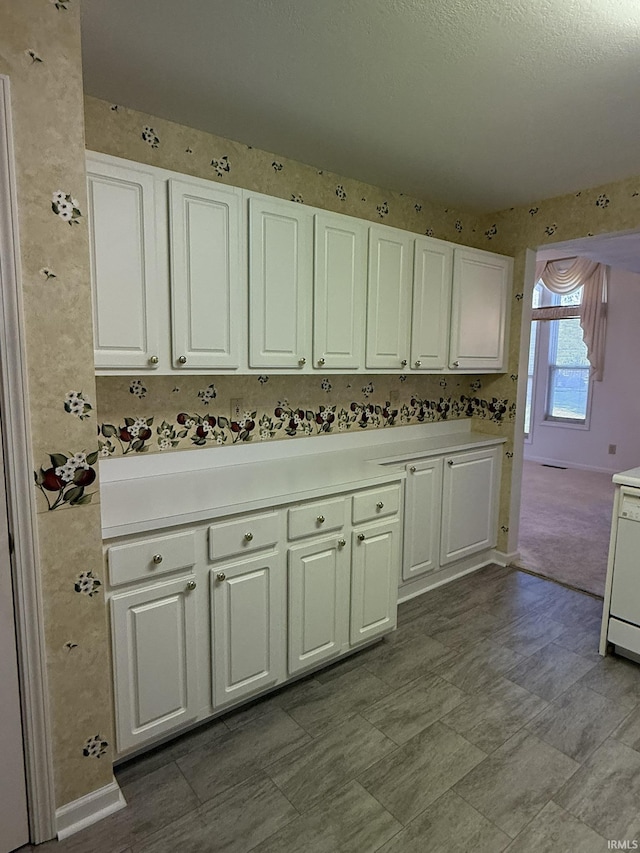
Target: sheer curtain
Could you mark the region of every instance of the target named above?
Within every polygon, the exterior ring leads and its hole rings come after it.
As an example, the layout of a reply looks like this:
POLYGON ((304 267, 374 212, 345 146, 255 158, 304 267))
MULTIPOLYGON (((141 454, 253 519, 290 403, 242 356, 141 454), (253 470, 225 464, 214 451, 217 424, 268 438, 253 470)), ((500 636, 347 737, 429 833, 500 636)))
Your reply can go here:
MULTIPOLYGON (((551 261, 537 261, 536 266, 536 282, 540 280, 551 291, 560 294, 568 294, 584 285, 582 302, 580 309, 580 322, 591 368, 591 377, 597 381, 601 381, 603 376, 606 326, 607 286, 607 267, 603 265, 585 258, 577 258, 567 267, 565 262, 551 261)), ((536 309, 544 312, 544 319, 555 319, 566 315, 566 311, 560 306, 547 309, 536 309)))

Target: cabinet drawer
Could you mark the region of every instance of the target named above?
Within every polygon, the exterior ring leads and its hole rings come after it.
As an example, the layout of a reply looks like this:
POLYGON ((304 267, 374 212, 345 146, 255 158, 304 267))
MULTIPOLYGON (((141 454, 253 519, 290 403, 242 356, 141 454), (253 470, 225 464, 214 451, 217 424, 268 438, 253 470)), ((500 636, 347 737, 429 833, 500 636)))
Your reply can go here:
POLYGON ((214 524, 209 527, 209 558, 214 561, 229 557, 243 554, 274 546, 278 542, 279 526, 278 513, 274 512, 255 516, 248 516, 214 524))
POLYGON ((339 498, 315 502, 288 510, 288 539, 297 539, 316 534, 343 529, 345 519, 345 498, 339 498))
POLYGON ((112 587, 134 581, 151 578, 168 573, 192 568, 195 563, 195 532, 187 531, 182 533, 148 539, 134 543, 110 547, 108 553, 109 578, 112 587))
POLYGON ((399 511, 400 499, 400 485, 394 485, 366 491, 353 496, 352 519, 354 524, 375 520, 379 518, 395 514, 399 511))

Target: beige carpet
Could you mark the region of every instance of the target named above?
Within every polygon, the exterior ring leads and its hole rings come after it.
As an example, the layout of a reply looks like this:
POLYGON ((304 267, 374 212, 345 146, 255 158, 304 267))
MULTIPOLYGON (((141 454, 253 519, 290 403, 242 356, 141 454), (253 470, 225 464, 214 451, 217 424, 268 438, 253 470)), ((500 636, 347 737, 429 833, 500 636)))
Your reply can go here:
POLYGON ((604 592, 614 487, 611 481, 611 475, 568 468, 563 470, 525 461, 524 465, 519 542, 520 559, 517 564, 533 572, 579 589, 602 596, 604 592))

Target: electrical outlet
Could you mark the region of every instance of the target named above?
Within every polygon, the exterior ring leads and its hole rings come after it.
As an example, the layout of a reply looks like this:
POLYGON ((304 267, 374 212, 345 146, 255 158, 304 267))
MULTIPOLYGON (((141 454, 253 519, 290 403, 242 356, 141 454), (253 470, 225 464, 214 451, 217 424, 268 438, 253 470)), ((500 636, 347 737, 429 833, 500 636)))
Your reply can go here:
POLYGON ((236 421, 240 420, 243 414, 244 410, 243 400, 240 398, 236 398, 230 400, 230 414, 231 420, 236 421))
POLYGON ((615 444, 609 444, 608 447, 608 454, 611 455, 615 455, 617 450, 617 445, 615 444))

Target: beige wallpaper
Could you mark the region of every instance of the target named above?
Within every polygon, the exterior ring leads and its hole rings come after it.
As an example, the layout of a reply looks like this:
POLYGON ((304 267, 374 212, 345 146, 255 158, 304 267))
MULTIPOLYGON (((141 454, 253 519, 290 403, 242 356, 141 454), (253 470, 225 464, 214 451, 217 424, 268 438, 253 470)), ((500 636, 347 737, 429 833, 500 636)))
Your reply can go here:
POLYGON ((95 466, 97 451, 87 233, 85 219, 86 201, 83 159, 83 112, 78 3, 71 0, 4 0, 0 9, 0 73, 8 75, 11 85, 20 237, 19 249, 25 320, 33 462, 38 482, 36 487, 41 586, 44 603, 48 674, 53 721, 53 747, 57 806, 62 805, 110 782, 112 731, 110 685, 107 668, 107 630, 103 597, 100 522, 95 466), (78 390, 93 402, 82 419, 64 403, 78 390), (48 509, 58 500, 57 510, 48 509))

